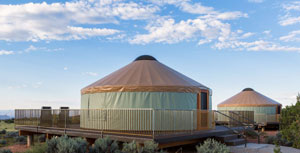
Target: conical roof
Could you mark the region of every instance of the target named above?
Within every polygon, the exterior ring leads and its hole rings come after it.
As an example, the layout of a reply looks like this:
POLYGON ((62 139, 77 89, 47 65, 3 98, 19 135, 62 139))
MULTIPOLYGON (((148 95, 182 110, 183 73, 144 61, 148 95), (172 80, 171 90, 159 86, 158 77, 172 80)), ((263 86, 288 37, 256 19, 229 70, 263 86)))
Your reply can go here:
POLYGON ((230 98, 226 100, 219 104, 218 103, 218 107, 230 107, 247 106, 270 106, 281 105, 281 104, 275 101, 250 88, 245 88, 244 90, 230 98))
POLYGON ((90 93, 105 92, 130 91, 158 91, 189 92, 198 92, 202 89, 209 89, 209 88, 186 76, 159 62, 153 57, 148 55, 144 55, 137 58, 131 63, 116 71, 84 88, 81 91, 82 94, 90 93))

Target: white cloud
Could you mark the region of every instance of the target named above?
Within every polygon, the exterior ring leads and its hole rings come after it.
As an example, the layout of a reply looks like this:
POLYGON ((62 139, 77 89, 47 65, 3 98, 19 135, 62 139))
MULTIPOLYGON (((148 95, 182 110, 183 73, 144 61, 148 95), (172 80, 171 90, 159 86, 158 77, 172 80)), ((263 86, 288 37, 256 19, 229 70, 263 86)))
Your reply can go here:
POLYGON ((149 24, 146 28, 149 34, 139 34, 134 37, 134 39, 130 40, 130 43, 137 44, 145 44, 153 42, 158 43, 162 42, 163 43, 168 43, 170 44, 180 42, 185 40, 188 41, 193 39, 197 39, 201 38, 199 44, 203 44, 203 42, 209 42, 214 39, 225 39, 229 35, 231 30, 229 24, 221 22, 221 21, 215 18, 211 18, 207 16, 195 19, 182 20, 176 23, 174 19, 165 19, 161 18, 158 22, 153 24, 149 24))
POLYGON ((65 66, 63 69, 63 70, 67 71, 68 69, 69 68, 65 66))
POLYGON ((169 5, 173 5, 179 8, 181 11, 193 14, 197 14, 201 16, 194 19, 181 20, 177 22, 173 18, 167 17, 161 17, 154 21, 148 24, 145 28, 148 32, 147 34, 138 34, 128 41, 131 43, 136 44, 159 43, 166 43, 170 44, 184 41, 197 40, 199 45, 205 44, 219 39, 226 39, 231 32, 230 24, 223 21, 226 20, 232 20, 237 19, 243 17, 248 17, 247 13, 238 12, 240 11, 224 12, 215 11, 213 7, 204 6, 200 3, 193 3, 189 0, 162 0, 158 1, 154 0, 152 2, 161 6, 168 4, 169 5))
POLYGON ((62 3, 53 3, 49 4, 45 2, 41 3, 30 3, 14 5, 0 5, 0 40, 11 41, 23 41, 56 40, 62 40, 85 39, 89 37, 112 35, 121 32, 115 29, 99 28, 99 25, 105 23, 119 23, 118 19, 127 20, 139 20, 151 18, 155 12, 159 10, 158 7, 151 5, 144 5, 132 2, 127 3, 120 1, 115 1, 105 0, 95 1, 77 0, 79 1, 74 1, 62 3), (86 24, 93 26, 90 28, 84 28, 81 25, 86 24))
POLYGON ((248 0, 248 2, 255 3, 261 3, 265 1, 263 0, 248 0))
POLYGON ((300 39, 300 30, 295 31, 289 32, 289 34, 281 37, 279 39, 285 42, 296 41, 298 41, 299 43, 300 39))
POLYGON ((37 47, 33 45, 30 45, 30 46, 22 51, 17 52, 20 54, 27 53, 34 51, 38 51, 51 52, 55 52, 65 50, 62 48, 53 48, 41 47, 37 47))
POLYGON ((34 47, 36 46, 31 45, 26 49, 25 48, 24 52, 28 52, 27 53, 31 51, 35 51, 39 48, 34 47))
POLYGON ((0 50, 0 56, 3 55, 9 55, 14 54, 14 51, 2 50, 0 50))
POLYGON ((300 18, 299 14, 300 8, 300 3, 299 1, 295 1, 295 2, 284 3, 282 6, 282 8, 285 12, 285 16, 284 14, 281 18, 280 16, 279 24, 282 26, 286 26, 300 23, 300 18))
POLYGON ((271 31, 272 30, 266 30, 262 32, 264 33, 262 34, 270 35, 271 31))
POLYGON ((98 76, 98 73, 94 72, 84 72, 83 75, 96 76, 98 76))
POLYGON ((233 49, 239 50, 258 51, 285 51, 300 52, 300 48, 298 47, 287 46, 281 45, 280 44, 269 41, 260 40, 249 42, 236 40, 233 40, 229 41, 225 41, 216 43, 214 47, 218 49, 232 48, 233 49))

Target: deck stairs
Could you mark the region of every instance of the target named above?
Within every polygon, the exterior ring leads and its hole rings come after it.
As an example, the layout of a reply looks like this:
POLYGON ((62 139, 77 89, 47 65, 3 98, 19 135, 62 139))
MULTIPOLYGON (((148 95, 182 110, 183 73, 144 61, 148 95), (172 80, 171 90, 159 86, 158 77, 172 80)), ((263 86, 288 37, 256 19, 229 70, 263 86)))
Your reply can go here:
POLYGON ((246 140, 244 138, 240 138, 237 134, 227 134, 225 135, 221 135, 216 137, 217 140, 227 145, 228 146, 232 146, 241 145, 246 143, 246 140))
MULTIPOLYGON (((237 129, 235 128, 231 125, 225 126, 224 124, 223 126, 231 130, 231 133, 226 134, 215 137, 217 138, 215 139, 221 142, 224 143, 229 146, 233 146, 240 145, 244 144, 246 148, 247 142, 247 137, 245 133, 248 130, 252 130, 254 131, 256 124, 254 121, 250 121, 253 123, 245 123, 235 119, 230 116, 229 116, 218 111, 215 111, 215 112, 228 118, 233 122, 234 122, 234 125, 239 125, 237 126, 242 128, 241 129, 237 129)), ((240 115, 233 112, 232 111, 233 115, 241 116, 240 115)), ((257 132, 258 136, 258 140, 259 138, 259 134, 257 132)), ((248 120, 247 118, 244 119, 248 120)))

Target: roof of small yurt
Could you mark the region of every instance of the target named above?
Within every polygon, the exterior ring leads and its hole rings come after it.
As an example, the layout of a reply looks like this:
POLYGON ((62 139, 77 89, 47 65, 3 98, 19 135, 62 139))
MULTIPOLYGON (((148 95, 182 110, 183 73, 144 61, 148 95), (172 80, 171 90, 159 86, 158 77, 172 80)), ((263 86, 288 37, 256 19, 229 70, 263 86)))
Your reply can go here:
POLYGON ((244 107, 249 106, 270 106, 281 105, 281 104, 272 99, 267 97, 256 91, 251 88, 245 88, 245 89, 241 91, 241 92, 226 100, 219 104, 218 103, 218 107, 237 107, 242 106, 240 107, 246 106, 244 107))
POLYGON ((157 92, 161 91, 180 92, 197 92, 201 89, 210 89, 205 86, 190 78, 161 63, 151 56, 147 55, 144 55, 137 58, 131 63, 116 71, 97 81, 86 87, 81 90, 81 94, 104 92, 110 92, 133 91, 150 91, 157 92))

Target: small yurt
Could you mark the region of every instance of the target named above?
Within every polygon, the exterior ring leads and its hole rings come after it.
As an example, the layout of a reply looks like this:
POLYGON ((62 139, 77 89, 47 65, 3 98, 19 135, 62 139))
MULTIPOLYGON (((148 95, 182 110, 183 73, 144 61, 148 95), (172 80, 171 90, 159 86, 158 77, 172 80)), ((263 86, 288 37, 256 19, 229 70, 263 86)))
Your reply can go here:
POLYGON ((260 123, 277 122, 281 109, 281 104, 272 99, 267 97, 251 88, 245 88, 245 89, 241 91, 241 92, 226 100, 217 105, 219 111, 254 111, 254 121, 258 123, 260 123))
POLYGON ((197 124, 193 122, 198 118, 196 113, 191 114, 191 110, 211 110, 212 106, 211 101, 211 92, 209 88, 186 76, 161 63, 151 56, 144 55, 137 58, 132 62, 122 68, 89 85, 81 90, 81 108, 83 112, 81 112, 81 128, 92 129, 117 130, 151 130, 155 129, 166 130, 184 130, 197 128, 197 124), (176 123, 180 119, 186 121, 186 123, 176 123), (181 114, 175 112, 177 109, 181 114))

